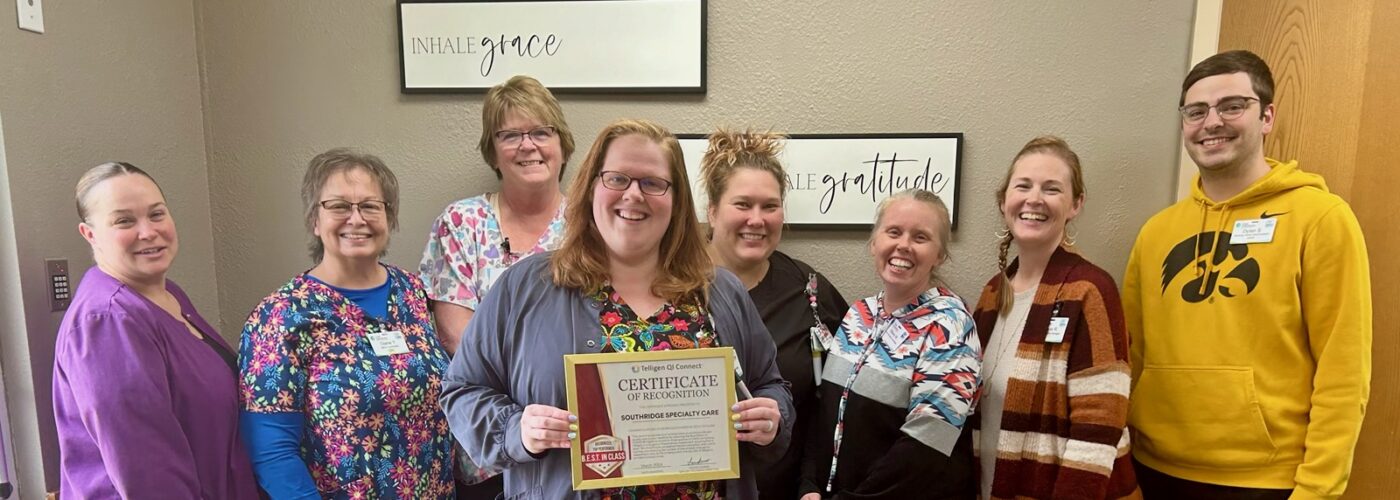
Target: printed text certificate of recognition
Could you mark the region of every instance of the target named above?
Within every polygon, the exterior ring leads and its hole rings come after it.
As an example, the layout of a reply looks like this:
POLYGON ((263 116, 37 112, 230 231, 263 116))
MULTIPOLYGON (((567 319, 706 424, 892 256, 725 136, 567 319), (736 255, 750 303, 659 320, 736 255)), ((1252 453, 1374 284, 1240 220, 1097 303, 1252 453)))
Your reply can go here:
POLYGON ((570 449, 573 486, 575 490, 735 478, 740 475, 738 444, 729 409, 736 401, 734 371, 734 350, 730 347, 640 352, 565 355, 569 410, 578 417, 578 434, 570 449))

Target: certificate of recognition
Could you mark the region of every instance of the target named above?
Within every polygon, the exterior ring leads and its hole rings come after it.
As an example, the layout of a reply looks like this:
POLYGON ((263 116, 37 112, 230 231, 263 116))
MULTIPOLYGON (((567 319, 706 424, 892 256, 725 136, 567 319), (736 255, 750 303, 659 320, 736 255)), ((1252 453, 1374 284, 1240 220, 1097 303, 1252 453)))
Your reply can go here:
POLYGON ((640 352, 565 355, 569 410, 578 417, 579 432, 570 449, 574 490, 735 478, 739 476, 738 444, 729 409, 736 402, 733 348, 714 348, 640 352))

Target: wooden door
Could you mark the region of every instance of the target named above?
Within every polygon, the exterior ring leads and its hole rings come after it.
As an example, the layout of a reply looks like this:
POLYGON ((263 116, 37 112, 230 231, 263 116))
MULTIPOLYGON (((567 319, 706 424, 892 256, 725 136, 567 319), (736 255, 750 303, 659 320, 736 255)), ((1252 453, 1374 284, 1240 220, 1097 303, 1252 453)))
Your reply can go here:
POLYGON ((1275 127, 1264 143, 1267 157, 1298 160, 1302 169, 1322 174, 1331 190, 1347 200, 1355 212, 1366 238, 1370 261, 1374 318, 1371 396, 1357 450, 1350 483, 1344 499, 1400 498, 1400 232, 1394 227, 1400 206, 1400 144, 1395 139, 1400 120, 1400 2, 1389 0, 1225 0, 1221 13, 1219 50, 1249 49, 1267 60, 1275 76, 1277 116, 1275 127))

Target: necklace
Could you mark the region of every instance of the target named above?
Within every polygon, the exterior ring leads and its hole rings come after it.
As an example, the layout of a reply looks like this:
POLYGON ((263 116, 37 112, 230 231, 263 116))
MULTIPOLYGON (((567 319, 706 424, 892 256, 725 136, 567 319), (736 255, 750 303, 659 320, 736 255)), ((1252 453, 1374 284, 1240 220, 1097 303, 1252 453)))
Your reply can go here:
MULTIPOLYGON (((1006 315, 999 317, 999 321, 1004 321, 1004 328, 1000 331, 1000 335, 993 340, 998 340, 996 348, 991 351, 997 353, 996 357, 984 364, 984 368, 988 373, 984 381, 996 381, 995 375, 1007 359, 1007 351, 1013 346, 1019 344, 1019 337, 1018 332, 1023 331, 1029 313, 1030 307, 1018 309, 1016 305, 1028 300, 1033 302, 1037 287, 1016 294, 1012 309, 1006 315)), ((988 359, 984 355, 984 360, 988 359)))

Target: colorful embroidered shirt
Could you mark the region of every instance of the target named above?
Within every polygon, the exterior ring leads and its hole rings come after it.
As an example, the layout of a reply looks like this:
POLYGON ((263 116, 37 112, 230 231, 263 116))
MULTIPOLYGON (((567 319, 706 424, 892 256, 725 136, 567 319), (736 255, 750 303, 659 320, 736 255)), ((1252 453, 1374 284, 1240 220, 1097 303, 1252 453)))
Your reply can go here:
MULTIPOLYGON (((600 306, 600 320, 603 330, 603 352, 631 352, 714 347, 718 345, 713 329, 708 325, 704 311, 696 305, 684 304, 677 306, 667 303, 650 318, 641 319, 607 283, 606 284, 588 295, 600 306)), ((602 490, 601 500, 664 499, 716 499, 722 496, 722 481, 704 481, 692 483, 659 484, 602 490)))
POLYGON ((562 241, 564 233, 563 201, 545 231, 536 242, 512 242, 508 246, 497 215, 486 194, 461 200, 446 207, 443 213, 434 221, 419 269, 420 276, 425 284, 430 299, 460 305, 474 311, 501 273, 512 264, 528 256, 556 249, 562 241))
POLYGON ((302 273, 260 303, 244 326, 240 348, 241 376, 240 399, 245 410, 254 413, 295 412, 306 416, 306 430, 300 453, 322 495, 328 498, 450 498, 454 495, 452 445, 447 423, 438 401, 448 358, 435 337, 422 285, 417 277, 387 264, 390 285, 387 321, 376 320, 328 286, 302 273), (367 334, 379 332, 400 332, 409 352, 378 356, 367 334))

